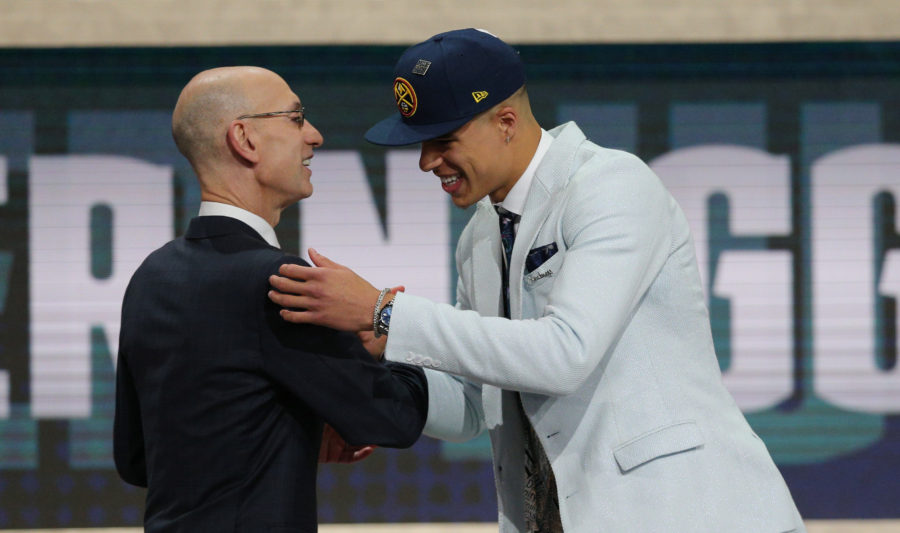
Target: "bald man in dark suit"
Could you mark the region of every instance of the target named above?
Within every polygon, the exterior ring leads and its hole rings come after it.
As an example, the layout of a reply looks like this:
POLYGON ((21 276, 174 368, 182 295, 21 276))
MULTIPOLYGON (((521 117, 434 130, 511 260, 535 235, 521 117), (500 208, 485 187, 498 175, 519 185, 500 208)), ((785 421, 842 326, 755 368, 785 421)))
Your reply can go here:
POLYGON ((269 276, 285 263, 306 264, 280 251, 274 229, 284 208, 312 194, 310 162, 323 137, 305 117, 301 101, 282 78, 268 70, 251 67, 231 67, 201 72, 183 89, 173 115, 173 135, 180 151, 188 158, 200 182, 203 202, 185 235, 154 251, 134 274, 124 298, 117 368, 117 392, 114 443, 116 466, 124 481, 148 488, 144 524, 147 532, 296 532, 317 530, 315 475, 325 423, 329 456, 349 461, 372 451, 366 444, 394 447, 409 447, 420 435, 427 411, 427 387, 421 369, 377 360, 369 353, 382 354, 384 345, 370 337, 365 347, 356 336, 317 326, 298 326, 284 322, 266 296, 269 276))

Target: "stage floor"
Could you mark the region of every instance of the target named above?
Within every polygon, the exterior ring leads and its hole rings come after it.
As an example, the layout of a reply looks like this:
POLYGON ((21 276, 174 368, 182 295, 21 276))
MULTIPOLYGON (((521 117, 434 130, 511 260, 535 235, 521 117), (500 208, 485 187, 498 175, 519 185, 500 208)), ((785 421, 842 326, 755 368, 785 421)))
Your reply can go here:
MULTIPOLYGON (((395 524, 324 524, 319 527, 319 533, 496 533, 498 526, 494 523, 471 523, 395 524)), ((806 522, 809 533, 900 533, 900 519, 897 520, 811 520, 806 522)), ((6 533, 142 533, 141 528, 100 528, 98 529, 0 530, 6 533)))

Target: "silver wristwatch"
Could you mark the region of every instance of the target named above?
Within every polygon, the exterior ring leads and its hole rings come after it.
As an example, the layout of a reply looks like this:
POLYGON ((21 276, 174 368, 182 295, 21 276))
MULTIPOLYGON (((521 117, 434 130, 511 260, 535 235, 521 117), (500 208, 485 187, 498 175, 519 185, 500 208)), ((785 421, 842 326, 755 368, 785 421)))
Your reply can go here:
POLYGON ((376 322, 374 331, 376 338, 389 333, 390 322, 394 300, 392 299, 389 303, 384 306, 380 311, 376 322))

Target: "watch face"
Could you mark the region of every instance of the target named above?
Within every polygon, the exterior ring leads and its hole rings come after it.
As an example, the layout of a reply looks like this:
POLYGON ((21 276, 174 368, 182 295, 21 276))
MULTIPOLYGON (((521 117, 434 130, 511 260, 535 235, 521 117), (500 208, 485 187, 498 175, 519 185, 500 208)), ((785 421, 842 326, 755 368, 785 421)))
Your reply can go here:
POLYGON ((387 334, 389 330, 390 320, 392 309, 391 303, 389 303, 379 312, 379 319, 375 329, 375 334, 377 338, 384 334, 387 334))

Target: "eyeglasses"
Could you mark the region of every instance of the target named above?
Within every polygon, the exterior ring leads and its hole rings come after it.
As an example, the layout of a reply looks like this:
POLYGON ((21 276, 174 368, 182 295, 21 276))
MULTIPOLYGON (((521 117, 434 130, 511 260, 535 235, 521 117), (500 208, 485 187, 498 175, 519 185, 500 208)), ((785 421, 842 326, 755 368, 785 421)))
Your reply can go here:
POLYGON ((299 109, 271 112, 252 114, 248 114, 237 117, 237 120, 251 118, 262 118, 285 115, 296 114, 298 116, 291 116, 290 119, 298 124, 298 126, 302 128, 305 122, 306 115, 305 106, 299 109))

